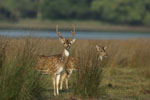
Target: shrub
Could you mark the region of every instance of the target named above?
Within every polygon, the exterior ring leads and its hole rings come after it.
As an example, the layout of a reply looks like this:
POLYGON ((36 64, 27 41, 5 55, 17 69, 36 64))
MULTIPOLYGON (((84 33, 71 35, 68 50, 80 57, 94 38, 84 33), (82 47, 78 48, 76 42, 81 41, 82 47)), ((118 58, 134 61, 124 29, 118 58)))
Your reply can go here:
MULTIPOLYGON (((98 60, 98 55, 92 50, 94 49, 90 49, 87 53, 88 54, 83 54, 83 52, 81 56, 81 53, 79 57, 80 61, 79 59, 77 78, 74 89, 75 96, 76 95, 83 98, 97 98, 102 95, 102 91, 101 93, 102 88, 100 88, 101 81, 103 77, 102 73, 103 69, 104 65, 105 67, 106 61, 102 62, 98 60)), ((103 91, 104 93, 104 88, 103 91)))
MULTIPOLYGON (((10 61, 5 61, 2 65, 2 67, 0 75, 0 100, 30 100, 34 98, 38 99, 39 96, 40 98, 40 94, 42 90, 42 89, 40 85, 41 75, 37 73, 37 72, 34 67, 36 66, 36 46, 35 48, 31 41, 27 40, 25 42, 25 45, 22 46, 22 48, 18 48, 18 50, 17 54, 10 59, 10 61)), ((0 55, 2 53, 1 51, 0 55)), ((7 57, 6 55, 5 57, 7 57)))

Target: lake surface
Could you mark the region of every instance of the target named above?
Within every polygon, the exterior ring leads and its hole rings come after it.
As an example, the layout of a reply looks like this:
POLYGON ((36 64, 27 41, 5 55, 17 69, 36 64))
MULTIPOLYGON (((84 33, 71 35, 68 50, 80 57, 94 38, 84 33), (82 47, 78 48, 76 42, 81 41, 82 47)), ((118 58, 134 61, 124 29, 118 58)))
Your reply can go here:
MULTIPOLYGON (((137 38, 150 38, 150 32, 148 33, 132 32, 99 32, 83 31, 76 31, 75 37, 79 39, 122 39, 137 38)), ((56 38, 58 37, 55 31, 49 30, 18 30, 10 29, 12 30, 8 29, 10 30, 4 29, 0 29, 0 34, 1 36, 16 37, 27 37, 29 36, 34 37, 49 38, 56 38)), ((68 31, 64 32, 66 31, 61 31, 61 34, 65 37, 69 37, 71 36, 71 32, 68 31)))

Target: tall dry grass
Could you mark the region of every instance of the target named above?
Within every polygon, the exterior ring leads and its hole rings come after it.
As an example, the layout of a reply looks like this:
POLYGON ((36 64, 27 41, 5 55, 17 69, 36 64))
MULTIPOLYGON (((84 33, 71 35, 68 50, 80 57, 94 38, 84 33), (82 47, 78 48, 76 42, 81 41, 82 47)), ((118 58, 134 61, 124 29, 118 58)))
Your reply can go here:
POLYGON ((78 70, 77 72, 76 79, 74 87, 74 92, 76 96, 78 96, 83 99, 94 99, 98 98, 104 94, 104 88, 99 88, 100 85, 103 77, 102 73, 103 71, 103 69, 107 63, 106 60, 102 61, 98 60, 99 55, 98 54, 95 48, 95 44, 93 47, 93 45, 89 45, 88 49, 81 53, 79 51, 79 58, 78 56, 79 61, 77 67, 78 65, 78 70))
POLYGON ((42 90, 40 81, 41 79, 41 75, 38 73, 37 72, 34 67, 36 66, 37 49, 35 45, 33 44, 31 40, 27 39, 26 38, 20 46, 16 46, 16 44, 15 43, 12 47, 11 43, 14 42, 8 39, 5 43, 4 40, 2 40, 0 42, 4 45, 4 49, 2 46, 0 53, 2 55, 1 58, 1 62, 0 81, 0 100, 27 100, 36 99, 40 98, 40 93, 42 90), (8 44, 6 47, 7 42, 8 43, 8 44), (11 54, 10 52, 11 50, 11 54), (5 61, 4 59, 5 57, 5 61))
MULTIPOLYGON (((76 74, 76 77, 73 77, 74 82, 71 87, 73 92, 75 96, 78 96, 84 98, 95 98, 93 97, 101 98, 104 94, 100 91, 105 89, 100 87, 103 80, 105 80, 102 75, 107 74, 110 78, 114 75, 121 75, 122 72, 118 72, 120 71, 115 69, 117 68, 122 69, 126 69, 131 68, 136 70, 138 74, 137 76, 145 78, 147 80, 149 80, 150 74, 149 75, 150 69, 150 60, 149 62, 150 56, 150 39, 130 39, 126 40, 78 40, 71 48, 71 57, 76 57, 80 59, 78 64, 79 70, 76 74), (96 44, 100 44, 108 47, 107 51, 108 57, 104 62, 100 63, 97 60, 97 56, 95 46, 96 44), (90 62, 90 64, 87 63, 90 62)), ((22 100, 35 99, 39 99, 40 96, 43 90, 44 81, 42 77, 34 68, 36 65, 37 59, 37 55, 49 55, 61 53, 63 49, 63 47, 59 41, 54 39, 49 39, 27 38, 0 38, 0 77, 0 100, 22 100)), ((150 90, 146 88, 146 90, 139 90, 144 92, 150 90)))

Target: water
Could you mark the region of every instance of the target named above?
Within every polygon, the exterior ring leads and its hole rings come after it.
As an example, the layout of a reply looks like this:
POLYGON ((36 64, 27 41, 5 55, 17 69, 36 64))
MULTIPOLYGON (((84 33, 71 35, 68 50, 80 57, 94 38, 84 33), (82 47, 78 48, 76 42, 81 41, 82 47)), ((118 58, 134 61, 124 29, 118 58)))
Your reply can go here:
MULTIPOLYGON (((79 39, 122 39, 137 38, 150 38, 150 32, 148 33, 132 32, 94 32, 88 31, 90 32, 86 31, 76 31, 75 37, 79 39)), ((27 37, 29 36, 34 37, 49 38, 56 38, 58 37, 55 31, 47 30, 12 30, 2 29, 0 30, 0 34, 1 36, 16 37, 27 37)), ((60 33, 65 37, 70 37, 71 35, 71 34, 68 30, 67 32, 63 31, 60 33)))

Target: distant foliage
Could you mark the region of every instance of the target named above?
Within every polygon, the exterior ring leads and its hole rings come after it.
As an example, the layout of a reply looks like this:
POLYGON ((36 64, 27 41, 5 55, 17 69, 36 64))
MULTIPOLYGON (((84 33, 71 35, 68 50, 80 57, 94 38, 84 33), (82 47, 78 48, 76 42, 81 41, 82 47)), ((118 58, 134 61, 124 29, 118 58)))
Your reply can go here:
POLYGON ((4 16, 9 19, 12 18, 10 19, 14 19, 17 18, 15 19, 24 18, 35 18, 37 15, 38 7, 37 9, 38 5, 38 0, 4 0, 6 1, 0 0, 0 19, 4 19, 3 15, 4 16))
POLYGON ((95 13, 99 14, 99 18, 102 20, 103 20, 114 23, 121 24, 126 24, 135 25, 140 24, 138 25, 143 24, 148 25, 150 24, 150 20, 148 19, 150 19, 149 14, 150 16, 150 6, 147 5, 150 5, 150 1, 148 0, 94 0, 92 3, 92 9, 95 13))
POLYGON ((88 2, 91 2, 88 0, 79 0, 81 1, 73 0, 46 0, 42 2, 41 8, 42 18, 55 19, 74 19, 72 18, 80 19, 89 18, 89 11, 90 13, 88 6, 88 2))
POLYGON ((104 21, 115 24, 119 24, 136 25, 150 25, 150 0, 0 0, 0 19, 2 20, 6 20, 10 19, 14 20, 18 20, 21 18, 33 18, 52 19, 56 19, 54 20, 61 19, 67 19, 90 20, 88 19, 104 21))

